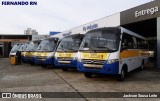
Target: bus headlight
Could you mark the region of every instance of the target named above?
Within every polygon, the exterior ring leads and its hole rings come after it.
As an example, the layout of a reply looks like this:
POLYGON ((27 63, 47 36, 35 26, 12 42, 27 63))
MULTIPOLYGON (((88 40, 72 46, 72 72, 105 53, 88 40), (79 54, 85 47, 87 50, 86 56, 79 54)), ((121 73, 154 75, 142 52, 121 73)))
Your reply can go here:
POLYGON ((77 60, 77 53, 74 53, 73 58, 73 60, 77 60))
POLYGON ((57 56, 55 56, 53 57, 57 60, 58 59, 57 56))
POLYGON ((75 57, 73 57, 73 60, 77 60, 77 58, 75 57))
POLYGON ((58 59, 58 53, 56 51, 54 58, 55 56, 55 59, 58 59))
POLYGON ((48 56, 48 58, 52 58, 52 56, 48 56))
POLYGON ((77 58, 77 60, 78 62, 82 62, 82 59, 81 58, 77 58))
POLYGON ((110 59, 112 60, 107 60, 107 64, 111 64, 119 61, 117 60, 119 59, 110 59))
POLYGON ((79 51, 77 54, 77 60, 78 62, 82 62, 81 53, 79 51))
POLYGON ((52 58, 54 54, 53 53, 52 51, 51 53, 47 53, 47 56, 48 58, 52 58))

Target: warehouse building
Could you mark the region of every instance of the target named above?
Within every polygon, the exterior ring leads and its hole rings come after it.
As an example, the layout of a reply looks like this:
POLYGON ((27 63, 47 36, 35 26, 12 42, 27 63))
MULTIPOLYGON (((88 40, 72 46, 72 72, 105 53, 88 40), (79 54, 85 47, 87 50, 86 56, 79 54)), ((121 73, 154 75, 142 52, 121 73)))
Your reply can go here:
MULTIPOLYGON (((157 61, 160 61, 160 0, 156 0, 151 2, 132 8, 109 16, 105 17, 89 23, 76 27, 65 31, 52 37, 64 37, 68 35, 77 34, 79 33, 84 34, 88 31, 94 29, 104 27, 112 27, 121 26, 139 34, 151 40, 152 38, 152 44, 150 45, 156 54, 155 56, 156 56, 157 61)), ((157 67, 159 67, 160 69, 160 62, 157 62, 157 67)))
POLYGON ((8 35, 1 34, 0 37, 0 57, 7 57, 5 58, 9 57, 9 55, 10 51, 15 44, 20 43, 26 42, 29 41, 38 40, 46 38, 49 38, 49 35, 12 35, 6 34, 8 35))

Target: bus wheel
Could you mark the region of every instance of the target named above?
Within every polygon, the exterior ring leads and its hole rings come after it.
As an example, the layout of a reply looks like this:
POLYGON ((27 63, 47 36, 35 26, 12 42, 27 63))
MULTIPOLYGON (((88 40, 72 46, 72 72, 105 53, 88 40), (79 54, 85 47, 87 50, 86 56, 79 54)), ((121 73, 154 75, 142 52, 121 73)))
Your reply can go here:
POLYGON ((139 69, 141 70, 139 71, 143 71, 144 69, 144 62, 143 62, 139 69))
POLYGON ((41 65, 41 67, 46 68, 44 67, 48 67, 45 65, 41 65))
POLYGON ((68 71, 68 68, 62 67, 63 72, 64 71, 68 71))
POLYGON ((30 62, 30 65, 34 65, 35 63, 34 62, 30 62))
POLYGON ((84 76, 87 78, 92 78, 92 73, 84 73, 84 76))
POLYGON ((124 68, 121 70, 121 74, 118 75, 118 81, 124 81, 126 74, 126 72, 124 68))

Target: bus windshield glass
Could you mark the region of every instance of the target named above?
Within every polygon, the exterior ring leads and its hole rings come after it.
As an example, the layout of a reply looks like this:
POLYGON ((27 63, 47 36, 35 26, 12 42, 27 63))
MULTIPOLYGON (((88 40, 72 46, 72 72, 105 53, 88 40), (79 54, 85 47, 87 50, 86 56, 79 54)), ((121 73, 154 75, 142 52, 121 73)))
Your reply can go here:
POLYGON ((67 36, 69 37, 65 37, 60 43, 57 49, 57 51, 78 51, 80 45, 82 40, 81 41, 81 37, 67 36))
POLYGON ((26 50, 29 51, 35 51, 37 49, 38 45, 38 43, 31 42, 28 46, 26 50))
POLYGON ((54 51, 54 50, 56 46, 56 44, 54 40, 42 40, 39 46, 38 45, 37 51, 48 51, 46 52, 50 51, 48 52, 54 51))
POLYGON ((20 49, 21 45, 17 44, 18 45, 13 45, 15 46, 11 49, 11 53, 15 53, 16 52, 20 49))
POLYGON ((120 32, 116 30, 106 30, 102 31, 96 31, 87 33, 83 40, 81 45, 80 47, 80 51, 117 51, 119 48, 120 36, 120 32))
POLYGON ((28 45, 29 44, 23 44, 20 48, 19 50, 21 51, 25 51, 27 49, 28 45))

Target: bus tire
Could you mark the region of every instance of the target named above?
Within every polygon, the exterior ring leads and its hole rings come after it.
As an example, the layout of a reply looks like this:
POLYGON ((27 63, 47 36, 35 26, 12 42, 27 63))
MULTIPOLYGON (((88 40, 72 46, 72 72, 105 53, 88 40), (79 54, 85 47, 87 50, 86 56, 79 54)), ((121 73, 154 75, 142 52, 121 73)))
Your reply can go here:
POLYGON ((92 78, 92 73, 84 73, 84 76, 87 78, 92 78))
POLYGON ((126 72, 125 68, 122 68, 121 72, 122 73, 118 75, 118 81, 124 81, 125 80, 126 72))
POLYGON ((68 71, 68 68, 62 67, 63 72, 64 71, 68 71))
POLYGON ((41 65, 41 67, 46 68, 44 67, 48 67, 45 65, 41 65))
POLYGON ((143 71, 144 69, 144 60, 143 60, 142 64, 139 69, 141 70, 139 71, 143 71))
POLYGON ((30 62, 30 65, 35 65, 35 63, 34 62, 30 62))

